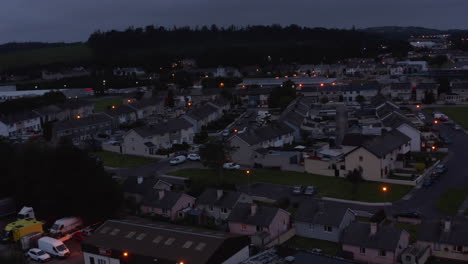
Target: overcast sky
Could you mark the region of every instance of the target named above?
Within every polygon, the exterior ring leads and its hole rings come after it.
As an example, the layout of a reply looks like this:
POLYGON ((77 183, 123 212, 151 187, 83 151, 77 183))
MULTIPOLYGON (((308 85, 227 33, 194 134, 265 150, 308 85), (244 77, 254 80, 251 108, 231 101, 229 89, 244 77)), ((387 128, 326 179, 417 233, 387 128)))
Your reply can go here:
POLYGON ((46 41, 50 42, 63 41, 85 41, 94 30, 124 29, 129 26, 143 26, 151 24, 164 26, 207 25, 215 24, 219 25, 278 24, 296 24, 315 27, 351 28, 353 24, 358 28, 389 25, 404 26, 422 26, 431 28, 446 29, 453 28, 468 29, 468 0, 4 0, 0 5, 0 43, 15 41, 46 41))

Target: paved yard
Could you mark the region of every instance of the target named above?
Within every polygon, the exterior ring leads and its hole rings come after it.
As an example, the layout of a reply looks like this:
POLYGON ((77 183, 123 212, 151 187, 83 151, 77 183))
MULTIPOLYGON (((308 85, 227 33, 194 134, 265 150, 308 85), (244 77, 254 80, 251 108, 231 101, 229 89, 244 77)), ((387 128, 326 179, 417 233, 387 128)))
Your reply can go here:
POLYGON ((464 129, 468 130, 468 107, 439 107, 437 108, 429 108, 424 110, 430 112, 431 112, 435 110, 443 113, 447 115, 451 119, 462 126, 464 129))
MULTIPOLYGON (((354 184, 342 178, 322 176, 296 172, 274 170, 262 169, 254 169, 249 177, 244 171, 223 171, 223 183, 228 184, 245 184, 259 182, 269 183, 293 186, 298 184, 303 185, 312 185, 318 188, 318 195, 336 198, 369 202, 389 202, 401 199, 405 195, 411 190, 410 186, 397 185, 391 184, 384 184, 376 182, 363 182, 358 184, 354 184), (384 185, 390 190, 386 193, 380 192, 384 185)), ((220 183, 220 178, 215 170, 203 169, 184 169, 170 173, 172 175, 190 178, 195 184, 198 182, 204 185, 215 185, 220 183)))

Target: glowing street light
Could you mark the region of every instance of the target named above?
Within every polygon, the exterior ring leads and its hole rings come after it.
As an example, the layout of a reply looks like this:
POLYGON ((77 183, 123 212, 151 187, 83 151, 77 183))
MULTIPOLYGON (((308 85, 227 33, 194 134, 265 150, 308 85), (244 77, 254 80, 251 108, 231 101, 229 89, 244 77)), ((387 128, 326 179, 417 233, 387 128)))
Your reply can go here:
POLYGON ((439 121, 438 120, 434 120, 434 124, 438 124, 439 121))
POLYGON ((81 119, 81 116, 79 115, 76 116, 77 119, 81 119))
POLYGON ((129 253, 127 252, 123 252, 123 256, 126 257, 130 256, 129 255, 129 253))
POLYGON ((250 170, 246 170, 245 172, 248 176, 251 172, 250 170))
POLYGON ((431 148, 434 152, 436 150, 436 146, 432 146, 431 148))
POLYGON ((388 187, 384 186, 382 188, 382 192, 384 192, 384 193, 388 191, 388 187))
POLYGON ((113 104, 111 108, 114 109, 117 107, 114 105, 113 104))
POLYGON ((419 108, 422 106, 419 104, 417 104, 416 107, 419 108))

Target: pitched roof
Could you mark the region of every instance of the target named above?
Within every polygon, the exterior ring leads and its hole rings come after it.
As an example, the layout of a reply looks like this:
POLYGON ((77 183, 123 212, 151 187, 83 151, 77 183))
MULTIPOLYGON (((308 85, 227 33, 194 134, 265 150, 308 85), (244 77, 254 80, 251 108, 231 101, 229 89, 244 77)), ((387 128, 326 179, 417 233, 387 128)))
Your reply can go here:
POLYGON ((147 193, 143 200, 142 204, 146 206, 150 206, 154 208, 161 208, 170 209, 176 204, 178 200, 182 197, 183 193, 176 192, 170 191, 165 191, 161 190, 159 191, 158 191, 147 193), (162 198, 160 198, 159 193, 159 192, 163 192, 164 194, 162 198))
POLYGON ((443 244, 458 245, 468 246, 468 220, 461 218, 456 218, 451 220, 450 221, 450 229, 448 232, 444 232, 444 221, 439 221, 435 220, 425 221, 422 223, 417 234, 417 239, 420 241, 438 242, 443 244))
POLYGON ((119 116, 128 114, 135 113, 135 109, 127 105, 122 105, 120 106, 119 106, 114 109, 110 109, 105 112, 107 114, 113 117, 119 117, 119 116))
POLYGON ((95 247, 111 249, 112 251, 121 252, 127 251, 136 256, 158 259, 166 263, 177 263, 182 260, 186 263, 196 264, 215 263, 222 263, 233 255, 249 245, 250 240, 247 236, 243 236, 212 230, 198 228, 191 226, 179 226, 167 223, 161 223, 139 218, 134 218, 125 220, 108 220, 102 225, 89 237, 83 243, 84 248, 95 247))
POLYGON ((378 157, 382 158, 389 153, 412 140, 410 138, 394 128, 391 132, 385 132, 380 136, 378 136, 364 142, 361 146, 378 157))
POLYGON ((376 234, 371 235, 370 230, 370 223, 354 222, 344 229, 341 240, 342 244, 357 246, 367 248, 380 249, 390 251, 395 251, 398 245, 402 232, 405 232, 401 229, 393 226, 378 225, 376 234))
POLYGON ((211 189, 205 189, 205 191, 198 197, 197 202, 198 204, 207 205, 212 205, 218 207, 229 208, 233 208, 239 199, 241 195, 241 193, 240 192, 221 190, 222 191, 222 195, 218 200, 218 198, 217 194, 218 190, 209 188, 211 189))
POLYGON ((392 112, 392 113, 381 120, 384 126, 386 127, 397 128, 403 124, 406 124, 412 127, 413 127, 413 124, 409 118, 398 112, 392 112))
POLYGON ((111 121, 110 117, 109 117, 104 114, 95 114, 84 118, 76 119, 72 119, 64 121, 60 121, 53 124, 53 128, 57 131, 84 127, 90 126, 103 123, 108 122, 110 123, 111 121))
POLYGON ((45 115, 53 113, 57 113, 61 111, 62 111, 62 109, 56 105, 48 105, 37 109, 32 110, 39 115, 45 115))
POLYGON ((374 137, 376 136, 372 135, 364 135, 360 133, 349 133, 344 135, 341 145, 346 146, 361 146, 364 142, 373 138, 374 137))
POLYGON ((196 120, 202 120, 206 118, 210 115, 218 111, 219 110, 215 107, 209 104, 205 104, 205 105, 199 107, 193 108, 187 113, 187 117, 188 116, 196 120))
POLYGON ((32 111, 27 111, 23 112, 18 112, 6 115, 0 115, 0 122, 4 123, 5 124, 13 124, 17 122, 28 120, 32 119, 39 118, 39 115, 32 111))
POLYGON ((169 119, 168 121, 154 125, 138 127, 133 129, 136 133, 143 137, 147 137, 157 135, 163 135, 167 133, 171 133, 179 131, 185 129, 187 129, 193 126, 191 123, 184 119, 180 118, 181 119, 169 119))
POLYGON ((251 145, 255 145, 262 142, 267 141, 286 134, 292 133, 295 131, 290 127, 282 122, 277 122, 270 125, 258 128, 253 131, 247 131, 243 133, 234 135, 240 138, 244 141, 251 145))
POLYGON ((260 226, 265 227, 269 226, 280 209, 279 208, 263 206, 257 206, 256 214, 252 215, 251 212, 251 204, 243 203, 238 203, 233 209, 227 220, 230 222, 240 223, 260 226))
POLYGON ((124 192, 126 192, 136 194, 144 195, 153 190, 153 188, 157 181, 158 180, 152 177, 142 177, 141 179, 142 183, 138 183, 138 178, 140 177, 134 176, 130 176, 125 179, 125 180, 123 184, 123 188, 124 192))
POLYGON ((328 225, 338 227, 341 223, 345 215, 349 209, 344 206, 335 206, 337 205, 330 206, 323 202, 315 200, 308 200, 301 203, 296 213, 296 221, 316 224, 323 225, 328 225))

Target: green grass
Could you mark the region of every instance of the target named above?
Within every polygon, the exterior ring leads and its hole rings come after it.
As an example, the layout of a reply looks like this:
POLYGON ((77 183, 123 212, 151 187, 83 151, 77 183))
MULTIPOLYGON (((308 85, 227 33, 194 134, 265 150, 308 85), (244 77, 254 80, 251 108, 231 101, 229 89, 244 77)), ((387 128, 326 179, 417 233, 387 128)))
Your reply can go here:
MULTIPOLYGON (((343 178, 322 176, 296 172, 262 169, 257 169, 252 172, 250 177, 252 182, 262 182, 287 185, 312 185, 317 187, 319 195, 343 199, 370 202, 389 202, 401 199, 405 195, 411 190, 410 186, 390 184, 384 184, 376 182, 365 182, 355 185, 343 178), (386 193, 381 192, 381 188, 385 185, 390 190, 386 193)), ((185 169, 171 173, 171 175, 190 178, 194 182, 202 183, 205 185, 214 185, 219 184, 219 176, 214 170, 200 169, 185 169)), ((228 184, 248 184, 248 176, 242 171, 224 171, 223 176, 223 183, 228 184)))
POLYGON ((423 109, 428 112, 433 112, 434 110, 439 111, 447 115, 450 119, 454 120, 457 124, 461 125, 464 129, 468 129, 468 107, 437 107, 439 108, 435 108, 423 109))
POLYGON ((370 218, 368 217, 360 216, 356 216, 356 221, 361 222, 370 222, 370 218))
POLYGON ((59 47, 47 48, 43 48, 0 54, 0 68, 17 67, 33 65, 46 65, 55 63, 82 62, 90 60, 92 56, 92 51, 86 44, 77 44, 75 45, 70 45, 59 47))
POLYGON ((409 238, 411 244, 416 242, 417 240, 416 235, 419 229, 419 225, 415 225, 407 223, 395 223, 395 226, 405 230, 409 233, 410 237, 409 238))
POLYGON ((287 243, 292 246, 300 249, 309 250, 316 248, 318 248, 322 249, 323 253, 329 255, 336 255, 339 251, 340 247, 338 243, 327 241, 309 238, 307 238, 295 236, 296 237, 291 238, 287 243))
POLYGON ((98 157, 102 160, 104 166, 118 168, 130 168, 137 167, 157 161, 157 159, 128 155, 124 155, 112 152, 107 152, 103 151, 101 152, 96 152, 92 154, 98 157))
POLYGON ((94 110, 97 112, 100 112, 108 110, 111 106, 118 106, 122 105, 122 98, 120 97, 116 97, 114 98, 110 98, 101 100, 96 102, 94 106, 94 110))
POLYGON ((436 208, 445 213, 454 216, 458 213, 458 210, 467 196, 468 196, 468 188, 464 188, 452 187, 447 190, 440 196, 436 202, 436 208))

